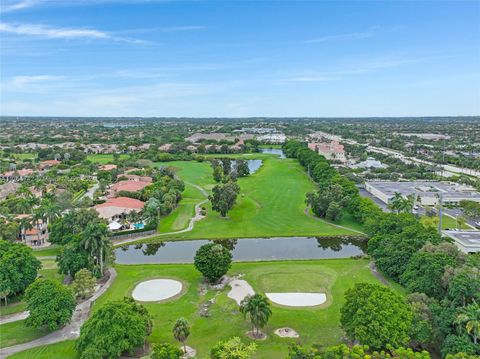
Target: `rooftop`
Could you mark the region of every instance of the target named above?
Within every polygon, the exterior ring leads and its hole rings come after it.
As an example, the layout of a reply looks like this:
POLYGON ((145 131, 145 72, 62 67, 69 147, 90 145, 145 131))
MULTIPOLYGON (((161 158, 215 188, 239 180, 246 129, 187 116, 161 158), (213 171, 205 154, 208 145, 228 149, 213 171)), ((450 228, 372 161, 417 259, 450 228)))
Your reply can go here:
POLYGON ((441 232, 447 236, 451 238, 468 252, 480 252, 480 231, 473 230, 471 231, 463 231, 445 230, 441 232))
POLYGON ((480 193, 476 191, 471 187, 448 183, 449 182, 429 181, 412 181, 404 182, 396 181, 398 182, 390 181, 369 181, 368 184, 387 195, 393 195, 397 192, 405 196, 413 193, 419 195, 434 196, 442 194, 444 199, 451 199, 460 198, 465 199, 480 200, 480 193))

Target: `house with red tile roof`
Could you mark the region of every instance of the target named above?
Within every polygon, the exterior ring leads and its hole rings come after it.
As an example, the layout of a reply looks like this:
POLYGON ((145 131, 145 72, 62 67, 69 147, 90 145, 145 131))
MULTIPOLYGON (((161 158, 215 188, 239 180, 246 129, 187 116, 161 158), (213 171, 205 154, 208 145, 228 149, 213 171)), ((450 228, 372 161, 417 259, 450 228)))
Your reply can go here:
POLYGON ((44 170, 58 165, 62 162, 58 160, 53 159, 55 160, 47 160, 40 162, 39 166, 40 170, 44 170))
POLYGON ((7 181, 20 181, 24 179, 26 177, 34 175, 37 172, 31 169, 21 169, 19 170, 14 170, 5 172, 1 174, 0 175, 0 179, 3 179, 7 181))
POLYGON ((104 203, 94 206, 100 217, 106 219, 109 223, 121 220, 125 218, 125 216, 132 212, 139 212, 143 210, 145 203, 139 200, 127 197, 119 197, 115 198, 110 198, 104 203))
POLYGON ((333 140, 330 142, 318 142, 308 143, 308 147, 312 150, 324 156, 328 160, 335 161, 346 162, 346 158, 344 148, 344 146, 337 141, 333 140))

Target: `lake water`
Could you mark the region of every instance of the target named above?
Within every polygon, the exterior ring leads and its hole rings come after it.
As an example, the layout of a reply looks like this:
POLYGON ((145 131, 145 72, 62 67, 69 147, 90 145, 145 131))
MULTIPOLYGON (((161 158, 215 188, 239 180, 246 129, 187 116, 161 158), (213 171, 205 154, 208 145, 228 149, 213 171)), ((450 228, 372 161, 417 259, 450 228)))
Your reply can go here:
MULTIPOLYGON (((357 240, 336 238, 308 237, 277 237, 275 238, 246 238, 234 240, 221 240, 215 241, 228 247, 232 252, 234 261, 288 260, 301 259, 313 259, 346 258, 363 254, 367 243, 357 240)), ((178 241, 131 245, 124 246, 115 250, 116 263, 123 264, 153 264, 176 263, 193 263, 193 259, 196 252, 201 246, 212 241, 206 240, 194 240, 192 241, 178 241)))
MULTIPOLYGON (((255 173, 262 165, 263 160, 253 159, 251 160, 245 160, 249 169, 250 173, 251 174, 255 173)), ((232 160, 231 163, 231 168, 234 169, 235 169, 236 165, 236 160, 232 160)))
POLYGON ((261 151, 263 153, 269 154, 273 154, 277 155, 282 159, 286 158, 286 157, 282 149, 272 148, 262 148, 261 151))

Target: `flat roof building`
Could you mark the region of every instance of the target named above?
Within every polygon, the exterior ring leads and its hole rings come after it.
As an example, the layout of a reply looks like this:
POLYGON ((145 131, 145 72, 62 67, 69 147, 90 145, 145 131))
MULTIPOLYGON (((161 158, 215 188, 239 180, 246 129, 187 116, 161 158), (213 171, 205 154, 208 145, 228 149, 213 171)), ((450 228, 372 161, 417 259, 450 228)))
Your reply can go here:
POLYGON ((431 206, 438 204, 441 195, 444 204, 457 204, 463 200, 468 200, 480 202, 480 193, 469 186, 454 184, 446 182, 432 181, 414 181, 404 182, 382 181, 365 182, 365 189, 388 205, 396 192, 407 198, 408 195, 414 194, 422 205, 431 206))
POLYGON ((452 239, 453 239, 456 245, 462 252, 467 253, 473 253, 480 252, 480 231, 473 230, 469 231, 465 231, 444 230, 442 233, 452 239))

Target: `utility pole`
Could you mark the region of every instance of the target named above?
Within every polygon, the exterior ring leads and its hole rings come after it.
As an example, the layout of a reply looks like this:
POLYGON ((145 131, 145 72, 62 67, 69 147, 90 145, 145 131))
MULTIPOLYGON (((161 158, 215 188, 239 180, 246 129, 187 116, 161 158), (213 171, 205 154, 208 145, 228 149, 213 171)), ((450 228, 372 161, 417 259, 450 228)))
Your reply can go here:
POLYGON ((443 194, 441 191, 439 194, 439 215, 438 232, 441 237, 442 226, 443 210, 443 194))

